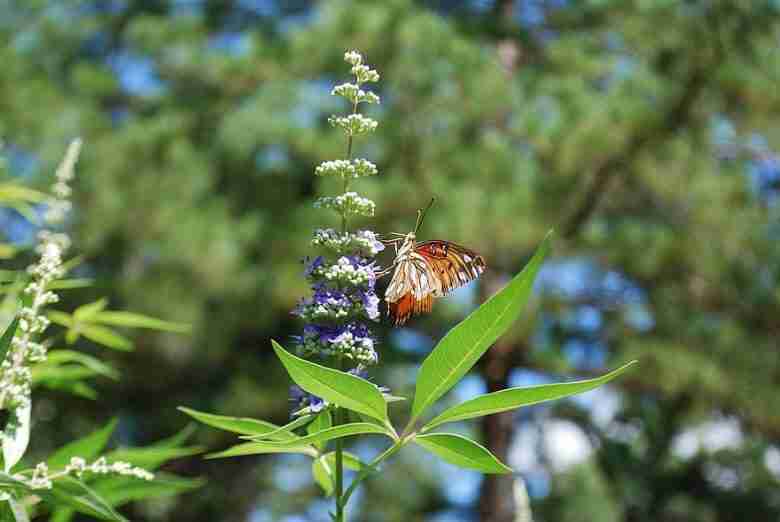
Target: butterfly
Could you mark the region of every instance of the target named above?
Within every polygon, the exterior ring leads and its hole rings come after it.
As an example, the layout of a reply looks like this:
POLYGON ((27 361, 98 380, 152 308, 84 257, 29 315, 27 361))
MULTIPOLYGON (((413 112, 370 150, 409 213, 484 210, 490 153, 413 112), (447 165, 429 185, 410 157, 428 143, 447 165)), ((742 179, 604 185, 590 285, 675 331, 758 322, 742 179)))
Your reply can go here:
POLYGON ((414 231, 407 234, 395 234, 395 238, 383 241, 395 246, 396 256, 391 266, 380 274, 394 272, 385 294, 385 299, 388 304, 389 313, 395 325, 403 325, 411 316, 431 312, 434 297, 442 297, 451 291, 477 278, 487 268, 484 259, 472 250, 449 241, 434 240, 417 243, 416 236, 425 214, 435 200, 431 201, 426 209, 418 212, 417 221, 414 231))

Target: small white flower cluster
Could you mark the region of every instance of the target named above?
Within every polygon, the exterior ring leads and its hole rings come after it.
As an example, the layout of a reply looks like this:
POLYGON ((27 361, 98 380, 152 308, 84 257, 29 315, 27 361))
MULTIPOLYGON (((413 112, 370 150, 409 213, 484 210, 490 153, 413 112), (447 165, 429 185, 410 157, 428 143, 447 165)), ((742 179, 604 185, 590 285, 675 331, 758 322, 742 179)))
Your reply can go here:
POLYGON ((363 159, 356 159, 352 160, 342 160, 326 161, 320 164, 315 170, 316 176, 337 176, 343 179, 353 179, 375 175, 378 173, 377 167, 370 161, 363 159))
POLYGON ((80 479, 86 473, 104 475, 113 474, 133 477, 148 481, 154 479, 154 474, 140 467, 135 467, 127 462, 117 461, 110 464, 104 456, 99 458, 91 464, 87 464, 86 460, 80 457, 72 457, 69 464, 63 470, 51 473, 46 463, 38 463, 33 471, 32 476, 28 479, 24 474, 18 474, 13 477, 24 482, 32 489, 52 489, 53 481, 59 478, 72 475, 80 479))
POLYGON ((345 253, 357 251, 361 255, 365 257, 373 257, 380 252, 384 250, 385 246, 378 240, 377 236, 373 231, 367 230, 359 230, 354 233, 350 233, 340 234, 332 228, 316 230, 312 243, 315 246, 321 246, 338 253, 345 253))
POLYGON ((359 83, 368 82, 378 82, 380 78, 378 72, 363 64, 363 56, 358 52, 353 50, 345 52, 344 59, 345 61, 353 66, 351 71, 356 77, 359 83))
POLYGON ((360 196, 355 192, 347 192, 341 195, 333 197, 327 196, 318 198, 313 205, 317 208, 325 208, 332 209, 342 215, 357 215, 369 217, 373 217, 375 210, 375 203, 371 200, 360 196))
POLYGON ((361 286, 375 279, 374 265, 355 265, 348 257, 344 256, 338 259, 333 265, 323 265, 313 270, 311 276, 315 278, 335 282, 342 286, 361 286))
MULTIPOLYGON (((39 243, 35 250, 40 256, 39 261, 26 269, 32 278, 23 291, 30 298, 30 304, 20 310, 18 327, 8 352, 0 367, 0 407, 8 407, 12 409, 29 404, 32 374, 29 367, 31 363, 43 361, 46 356, 46 346, 34 340, 46 331, 50 321, 43 315, 42 309, 47 305, 58 301, 58 296, 48 289, 51 283, 64 275, 63 256, 71 244, 67 235, 44 229, 38 233, 39 243)), ((74 169, 81 145, 80 140, 75 140, 70 146, 56 173, 56 181, 52 188, 53 198, 49 203, 49 209, 44 217, 48 225, 55 225, 63 220, 70 204, 66 198, 71 194, 69 183, 74 178, 74 169)), ((9 424, 8 429, 14 429, 13 423, 9 424)))
POLYGON ((350 332, 344 332, 330 342, 334 354, 342 354, 347 357, 370 365, 376 364, 378 357, 374 349, 374 341, 369 337, 356 337, 350 332))
POLYGON ((351 114, 347 116, 330 116, 328 120, 332 126, 343 129, 348 136, 356 136, 372 132, 379 126, 377 121, 359 114, 351 114))
POLYGON ((361 103, 376 104, 380 104, 380 97, 371 91, 365 91, 355 84, 349 82, 335 86, 331 91, 331 95, 340 96, 350 101, 353 105, 357 105, 361 103))

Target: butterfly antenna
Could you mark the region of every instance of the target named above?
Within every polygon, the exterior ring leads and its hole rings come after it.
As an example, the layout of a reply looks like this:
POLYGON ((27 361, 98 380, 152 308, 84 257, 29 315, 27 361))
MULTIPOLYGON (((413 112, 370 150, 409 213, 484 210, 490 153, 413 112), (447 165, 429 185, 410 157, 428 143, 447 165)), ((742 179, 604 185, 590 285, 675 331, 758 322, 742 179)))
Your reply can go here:
POLYGON ((428 204, 423 210, 418 210, 417 220, 414 231, 415 235, 417 233, 423 222, 425 216, 429 209, 431 208, 435 201, 435 197, 433 197, 428 204))

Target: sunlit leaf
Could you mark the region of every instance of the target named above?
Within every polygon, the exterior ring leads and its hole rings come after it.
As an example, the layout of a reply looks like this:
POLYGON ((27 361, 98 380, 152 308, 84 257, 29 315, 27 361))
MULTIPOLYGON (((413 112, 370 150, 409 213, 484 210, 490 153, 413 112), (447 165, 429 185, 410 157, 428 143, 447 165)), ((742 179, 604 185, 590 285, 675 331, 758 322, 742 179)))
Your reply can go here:
POLYGON ((122 351, 131 351, 133 348, 133 343, 127 338, 106 327, 92 324, 79 325, 79 332, 85 337, 97 343, 106 347, 122 351))
MULTIPOLYGON (((213 414, 202 412, 185 407, 177 408, 184 413, 192 417, 200 422, 219 429, 245 435, 264 435, 270 432, 277 431, 280 427, 269 422, 248 418, 233 417, 213 414)), ((283 431, 279 431, 272 437, 276 440, 286 440, 297 437, 296 435, 283 431)))
POLYGON ((13 338, 16 332, 19 322, 19 318, 17 315, 11 322, 5 330, 0 340, 0 361, 4 360, 7 353, 10 347, 13 338))
POLYGON ((94 322, 116 326, 121 326, 135 328, 141 328, 180 333, 187 333, 191 331, 191 325, 166 321, 136 313, 123 311, 100 311, 93 319, 94 322))
POLYGON ((273 349, 290 375, 293 381, 306 391, 322 398, 331 403, 375 418, 388 424, 387 409, 387 404, 381 392, 377 386, 365 380, 353 375, 319 365, 295 356, 283 349, 279 344, 272 340, 273 349))
POLYGON ((256 442, 248 442, 236 445, 223 451, 207 455, 206 456, 207 459, 225 458, 230 457, 251 455, 277 453, 299 453, 308 455, 313 457, 317 457, 317 451, 313 446, 298 445, 283 447, 273 447, 256 442))
POLYGON ((15 428, 11 430, 7 429, 0 433, 2 444, 4 463, 4 469, 7 473, 20 460, 25 453, 29 442, 30 433, 31 411, 31 407, 29 401, 25 404, 14 409, 16 418, 15 428))
POLYGON ((254 440, 258 447, 265 446, 274 448, 278 448, 322 442, 354 435, 363 434, 382 434, 390 436, 385 428, 376 424, 370 423, 350 423, 329 428, 301 437, 287 441, 262 441, 254 440))
POLYGON ((432 404, 460 380, 473 366, 484 353, 510 326, 515 320, 530 296, 536 275, 549 250, 551 233, 549 233, 533 257, 523 270, 501 290, 448 332, 424 361, 418 375, 412 411, 413 418, 417 418, 432 404))
POLYGON ((108 301, 105 297, 91 303, 83 305, 75 309, 72 315, 77 322, 89 322, 95 317, 97 313, 105 309, 108 304, 108 301))
POLYGON ((547 384, 535 386, 511 388, 483 395, 446 410, 424 426, 422 432, 444 423, 468 419, 497 413, 581 393, 588 391, 608 382, 624 372, 637 361, 631 361, 623 366, 598 378, 574 382, 547 384))
POLYGON ((414 442, 447 462, 463 468, 470 469, 490 474, 510 473, 512 469, 499 461, 490 451, 481 445, 461 435, 448 433, 433 433, 425 435, 419 435, 414 438, 414 442))

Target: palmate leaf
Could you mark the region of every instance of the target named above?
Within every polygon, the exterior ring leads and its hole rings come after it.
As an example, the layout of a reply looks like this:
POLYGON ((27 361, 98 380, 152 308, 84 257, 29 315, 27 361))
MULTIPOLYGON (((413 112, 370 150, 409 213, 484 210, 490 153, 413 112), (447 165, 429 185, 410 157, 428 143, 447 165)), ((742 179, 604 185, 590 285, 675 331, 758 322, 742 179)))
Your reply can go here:
POLYGON ((522 271, 501 290, 448 332, 424 361, 418 375, 412 411, 413 420, 418 418, 422 413, 461 379, 485 352, 510 326, 515 320, 531 295, 533 283, 540 267, 550 248, 551 233, 549 232, 533 257, 522 271))
POLYGON ((414 438, 414 442, 447 462, 463 468, 474 470, 489 474, 500 474, 513 472, 510 468, 499 461, 491 452, 481 445, 461 435, 448 433, 434 433, 425 435, 419 435, 414 438))
POLYGON ((631 361, 621 367, 598 378, 573 382, 548 384, 535 386, 511 388, 480 396, 453 407, 445 411, 426 424, 420 431, 424 432, 445 423, 463 420, 497 413, 514 409, 525 406, 562 398, 591 390, 606 383, 620 375, 637 361, 631 361))
POLYGON ((201 423, 227 431, 244 435, 265 435, 271 432, 278 432, 271 437, 275 440, 287 440, 298 436, 284 431, 278 431, 280 427, 272 423, 260 420, 219 415, 202 412, 185 407, 179 407, 178 409, 201 423))
POLYGON ((289 423, 274 430, 260 436, 247 435, 241 436, 241 438, 262 439, 266 439, 273 440, 276 435, 281 432, 286 432, 293 433, 294 430, 302 427, 310 423, 315 419, 315 415, 305 415, 298 417, 289 423))
POLYGON ((387 409, 387 404, 381 392, 377 386, 359 377, 343 372, 322 366, 295 356, 286 351, 279 344, 272 340, 272 345, 274 350, 294 382, 304 390, 326 400, 331 403, 369 416, 389 425, 387 409))
MULTIPOLYGON (((306 428, 308 434, 310 435, 329 428, 333 425, 333 420, 329 409, 325 409, 317 415, 311 423, 306 428)), ((326 449, 327 441, 315 442, 314 445, 318 450, 323 451, 326 449)))

